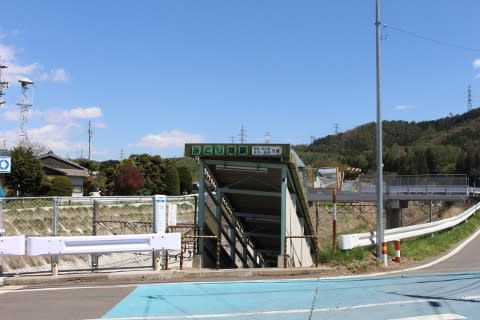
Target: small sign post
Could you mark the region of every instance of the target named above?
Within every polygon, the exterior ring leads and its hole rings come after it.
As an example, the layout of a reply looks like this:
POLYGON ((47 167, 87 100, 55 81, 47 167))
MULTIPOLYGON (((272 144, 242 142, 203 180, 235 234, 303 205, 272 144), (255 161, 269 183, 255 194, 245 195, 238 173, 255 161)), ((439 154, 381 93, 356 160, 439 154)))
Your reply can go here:
POLYGON ((11 173, 11 157, 7 156, 0 156, 0 174, 3 173, 11 173))

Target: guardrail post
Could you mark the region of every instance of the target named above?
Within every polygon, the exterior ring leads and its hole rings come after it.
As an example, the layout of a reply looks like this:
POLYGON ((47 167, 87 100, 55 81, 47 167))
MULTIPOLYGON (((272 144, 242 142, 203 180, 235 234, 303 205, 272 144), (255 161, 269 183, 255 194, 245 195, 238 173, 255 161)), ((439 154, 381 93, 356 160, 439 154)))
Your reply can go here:
POLYGON ((400 263, 401 259, 401 241, 399 240, 395 240, 395 256, 394 260, 396 263, 400 263))
MULTIPOLYGON (((52 235, 54 236, 58 236, 58 202, 57 204, 58 199, 54 197, 52 200, 52 235)), ((59 259, 57 255, 53 255, 50 257, 51 263, 51 270, 52 276, 58 276, 58 265, 59 259)))
MULTIPOLYGON (((93 200, 92 219, 92 236, 96 236, 97 234, 98 212, 99 214, 99 203, 97 200, 93 200)), ((99 258, 98 254, 92 254, 91 257, 91 265, 92 271, 98 269, 98 262, 99 258)))
POLYGON ((383 257, 384 267, 387 267, 388 263, 388 253, 387 242, 382 242, 382 253, 383 257))

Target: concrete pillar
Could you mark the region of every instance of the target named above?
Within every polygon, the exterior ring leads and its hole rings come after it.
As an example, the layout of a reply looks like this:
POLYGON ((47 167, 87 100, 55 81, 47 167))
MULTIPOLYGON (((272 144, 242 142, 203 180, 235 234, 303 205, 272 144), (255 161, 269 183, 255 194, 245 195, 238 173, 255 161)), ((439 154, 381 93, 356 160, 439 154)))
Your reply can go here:
POLYGON ((401 226, 401 214, 400 201, 398 200, 389 200, 388 202, 387 200, 386 213, 386 228, 389 229, 397 228, 401 226))

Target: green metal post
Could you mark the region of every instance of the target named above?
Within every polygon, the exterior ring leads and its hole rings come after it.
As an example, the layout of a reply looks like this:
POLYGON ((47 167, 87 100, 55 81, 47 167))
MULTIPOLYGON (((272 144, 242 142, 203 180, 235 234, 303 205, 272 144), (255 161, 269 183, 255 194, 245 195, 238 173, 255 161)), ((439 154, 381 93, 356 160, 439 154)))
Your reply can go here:
POLYGON ((280 252, 283 252, 285 247, 285 243, 286 239, 285 238, 287 235, 287 208, 288 174, 287 167, 285 164, 282 168, 281 173, 281 236, 280 234, 281 241, 280 252))
MULTIPOLYGON (((205 224, 205 191, 206 193, 205 186, 205 166, 203 160, 200 159, 199 164, 199 183, 198 206, 198 212, 197 219, 198 219, 197 223, 200 236, 205 236, 205 229, 204 231, 205 224)), ((204 251, 204 239, 200 237, 199 242, 198 254, 203 257, 204 251)))

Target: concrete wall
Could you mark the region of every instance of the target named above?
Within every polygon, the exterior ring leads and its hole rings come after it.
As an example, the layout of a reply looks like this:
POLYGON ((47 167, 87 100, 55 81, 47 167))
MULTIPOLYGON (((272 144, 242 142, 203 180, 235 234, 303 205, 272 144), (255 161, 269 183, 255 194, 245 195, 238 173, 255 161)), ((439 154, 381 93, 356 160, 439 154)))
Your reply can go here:
MULTIPOLYGON (((311 253, 311 248, 309 244, 309 240, 304 238, 299 238, 297 239, 287 239, 286 243, 288 259, 288 266, 293 267, 309 267, 314 264, 311 253)), ((305 223, 297 214, 296 201, 287 189, 287 199, 286 210, 287 208, 286 230, 287 236, 301 236, 305 234, 305 223)))

